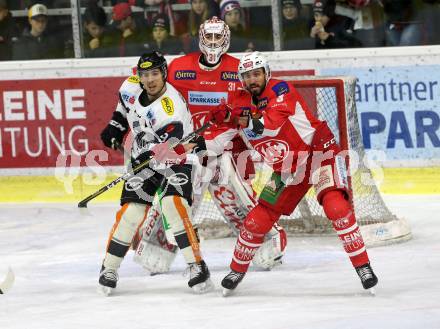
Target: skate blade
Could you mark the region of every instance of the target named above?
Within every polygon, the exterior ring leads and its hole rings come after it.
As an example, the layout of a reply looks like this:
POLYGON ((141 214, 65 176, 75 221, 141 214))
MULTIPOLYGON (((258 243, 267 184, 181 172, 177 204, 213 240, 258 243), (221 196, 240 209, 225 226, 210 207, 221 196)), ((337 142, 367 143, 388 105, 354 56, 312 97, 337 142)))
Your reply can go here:
POLYGON ((227 297, 233 294, 234 290, 232 289, 223 288, 222 291, 222 295, 223 297, 227 297))
POLYGON ((214 285, 211 280, 211 279, 206 280, 206 281, 193 286, 192 288, 195 293, 199 294, 203 294, 211 291, 214 289, 214 285))
POLYGON ((99 285, 97 289, 97 292, 107 297, 112 294, 113 288, 105 286, 99 285))

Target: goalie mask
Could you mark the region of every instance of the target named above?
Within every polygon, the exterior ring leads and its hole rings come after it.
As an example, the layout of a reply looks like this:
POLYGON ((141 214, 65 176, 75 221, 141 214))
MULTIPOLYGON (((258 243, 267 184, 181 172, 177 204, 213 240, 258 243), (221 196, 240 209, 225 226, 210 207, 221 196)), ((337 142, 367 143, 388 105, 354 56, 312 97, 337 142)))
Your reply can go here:
POLYGON ((266 79, 266 83, 271 79, 271 73, 270 68, 267 60, 264 55, 257 51, 244 55, 241 59, 238 68, 238 75, 241 82, 244 87, 243 75, 244 73, 260 68, 264 68, 265 72, 266 79))
POLYGON ((206 61, 210 64, 217 64, 220 60, 221 56, 226 53, 229 48, 230 44, 230 31, 228 25, 223 21, 214 16, 200 25, 199 34, 199 46, 200 50, 205 57, 206 61))

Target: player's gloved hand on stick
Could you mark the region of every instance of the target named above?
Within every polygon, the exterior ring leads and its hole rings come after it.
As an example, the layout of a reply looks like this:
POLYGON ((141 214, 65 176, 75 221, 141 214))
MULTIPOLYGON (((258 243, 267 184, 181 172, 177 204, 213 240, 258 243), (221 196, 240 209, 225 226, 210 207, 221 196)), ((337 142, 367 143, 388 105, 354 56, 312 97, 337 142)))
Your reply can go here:
POLYGON ((170 164, 183 164, 186 159, 186 150, 183 144, 178 144, 173 147, 171 146, 173 142, 174 138, 172 138, 165 142, 157 144, 151 149, 153 156, 155 160, 161 163, 170 164))
POLYGON ((123 117, 121 113, 117 112, 114 112, 112 118, 109 123, 101 133, 101 139, 104 145, 115 150, 122 144, 125 135, 127 131, 128 125, 127 119, 123 117))
MULTIPOLYGON (((242 124, 241 120, 243 116, 242 112, 240 108, 233 108, 229 105, 223 99, 217 107, 217 108, 210 112, 210 121, 218 125, 224 125, 233 128, 237 128, 237 126, 242 124)), ((246 116, 247 118, 247 113, 246 116)))

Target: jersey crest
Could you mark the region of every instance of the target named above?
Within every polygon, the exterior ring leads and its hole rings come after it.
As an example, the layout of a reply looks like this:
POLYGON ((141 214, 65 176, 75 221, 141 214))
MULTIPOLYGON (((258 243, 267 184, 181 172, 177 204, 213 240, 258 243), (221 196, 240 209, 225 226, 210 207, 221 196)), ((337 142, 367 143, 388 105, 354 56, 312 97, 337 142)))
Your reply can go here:
POLYGON ((255 150, 263 156, 267 164, 275 164, 281 162, 288 156, 289 150, 289 145, 284 141, 276 139, 270 139, 259 143, 254 146, 255 150))

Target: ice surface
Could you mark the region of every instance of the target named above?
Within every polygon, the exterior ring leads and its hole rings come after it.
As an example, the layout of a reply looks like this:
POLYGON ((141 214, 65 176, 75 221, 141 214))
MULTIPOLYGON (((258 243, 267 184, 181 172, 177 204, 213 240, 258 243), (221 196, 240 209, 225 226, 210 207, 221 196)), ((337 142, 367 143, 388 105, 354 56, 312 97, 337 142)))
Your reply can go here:
POLYGON ((0 295, 0 329, 21 328, 31 329, 48 328, 72 329, 95 328, 221 328, 279 329, 283 328, 326 329, 334 328, 403 329, 440 329, 440 196, 394 196, 385 198, 389 207, 400 216, 405 216, 412 225, 413 239, 407 243, 370 249, 369 254, 379 280, 375 297, 366 293, 335 236, 303 238, 290 237, 283 265, 269 272, 251 270, 237 289, 235 295, 225 298, 221 296, 220 281, 227 272, 234 241, 230 239, 202 241, 202 249, 216 286, 215 291, 204 295, 194 295, 187 285, 187 279, 181 275, 186 266, 179 254, 169 274, 150 276, 132 261, 131 252, 121 266, 119 285, 113 296, 104 297, 96 293, 97 280, 108 232, 113 222, 116 205, 89 205, 91 216, 81 216, 74 205, 0 205, 0 281, 10 265, 16 273, 15 284, 8 294, 0 295))

